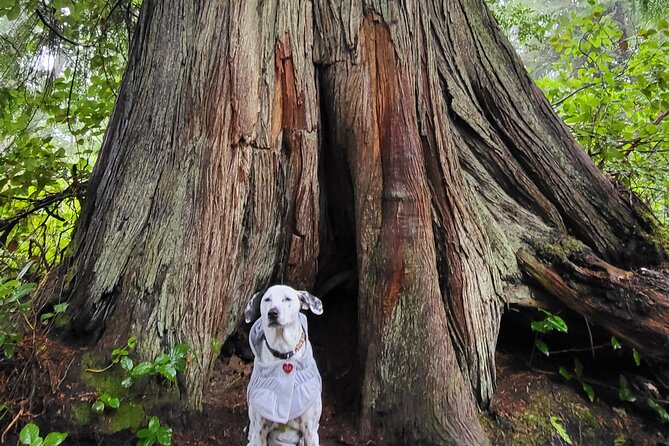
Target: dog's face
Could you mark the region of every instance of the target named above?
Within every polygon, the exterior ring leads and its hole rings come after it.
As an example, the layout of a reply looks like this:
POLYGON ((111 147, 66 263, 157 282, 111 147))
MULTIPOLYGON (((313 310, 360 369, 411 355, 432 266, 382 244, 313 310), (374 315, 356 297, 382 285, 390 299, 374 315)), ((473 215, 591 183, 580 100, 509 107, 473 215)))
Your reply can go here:
POLYGON ((277 327, 284 326, 296 320, 299 309, 309 309, 315 314, 319 315, 323 313, 322 302, 316 297, 305 291, 299 291, 284 285, 276 285, 271 287, 261 296, 257 292, 249 302, 245 310, 245 319, 247 323, 253 321, 257 316, 258 300, 260 300, 259 304, 260 314, 265 324, 269 327, 277 327))
POLYGON ((264 322, 269 327, 284 326, 296 320, 301 306, 298 295, 295 290, 289 287, 281 286, 283 287, 271 287, 263 296, 260 303, 260 312, 264 322))

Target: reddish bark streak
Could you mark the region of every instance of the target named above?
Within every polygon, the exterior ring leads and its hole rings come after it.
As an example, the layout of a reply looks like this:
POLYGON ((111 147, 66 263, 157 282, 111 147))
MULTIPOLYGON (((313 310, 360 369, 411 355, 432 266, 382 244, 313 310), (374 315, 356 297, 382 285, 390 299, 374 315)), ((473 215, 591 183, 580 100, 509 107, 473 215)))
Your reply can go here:
POLYGON ((282 107, 282 129, 306 128, 306 112, 302 97, 303 93, 298 93, 295 86, 296 81, 294 71, 292 55, 292 48, 289 35, 285 34, 282 40, 277 41, 275 52, 275 61, 277 74, 277 78, 281 79, 282 107))

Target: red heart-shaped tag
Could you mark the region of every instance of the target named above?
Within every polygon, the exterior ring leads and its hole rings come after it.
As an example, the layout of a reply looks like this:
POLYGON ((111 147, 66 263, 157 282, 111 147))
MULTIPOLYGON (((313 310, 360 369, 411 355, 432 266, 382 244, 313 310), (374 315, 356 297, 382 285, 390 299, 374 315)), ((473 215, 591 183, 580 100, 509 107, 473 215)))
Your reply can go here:
POLYGON ((289 363, 284 363, 283 365, 283 369, 286 374, 287 374, 291 373, 293 369, 293 365, 289 363))

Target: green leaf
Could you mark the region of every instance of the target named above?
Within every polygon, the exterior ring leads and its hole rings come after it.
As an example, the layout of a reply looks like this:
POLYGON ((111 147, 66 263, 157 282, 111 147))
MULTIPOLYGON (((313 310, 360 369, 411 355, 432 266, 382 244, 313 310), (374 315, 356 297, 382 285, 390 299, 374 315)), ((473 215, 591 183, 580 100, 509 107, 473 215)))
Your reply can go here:
POLYGON ((633 356, 636 366, 640 366, 641 364, 641 359, 640 354, 635 350, 637 349, 633 349, 633 356))
POLYGON ((10 299, 10 301, 15 301, 20 299, 24 297, 29 294, 32 290, 36 288, 36 284, 32 283, 26 283, 17 288, 14 293, 10 299))
POLYGON ((172 444, 172 429, 164 426, 159 428, 156 434, 156 437, 159 443, 164 446, 168 446, 172 444))
POLYGON ((3 348, 5 357, 8 358, 9 358, 13 357, 15 349, 15 346, 12 344, 5 344, 3 348))
POLYGON ((584 390, 588 397, 591 402, 594 402, 595 398, 595 393, 592 387, 589 385, 585 383, 581 383, 582 385, 583 390, 584 390))
POLYGON ((98 399, 93 404, 91 408, 93 412, 98 413, 98 414, 103 413, 105 406, 105 405, 102 401, 98 399))
POLYGON ((222 346, 220 341, 217 339, 212 339, 211 342, 211 349, 214 355, 214 356, 218 357, 220 355, 222 346))
POLYGON ((62 303, 54 305, 54 311, 56 314, 60 314, 65 312, 67 309, 69 305, 69 303, 65 302, 66 303, 62 303))
POLYGON ((132 386, 133 382, 134 382, 132 377, 127 377, 121 381, 121 386, 125 388, 128 388, 132 386))
POLYGON ((531 328, 534 332, 545 333, 551 331, 551 329, 548 325, 545 320, 541 320, 543 321, 535 321, 530 324, 531 328))
POLYGON ((572 445, 572 441, 566 430, 562 424, 561 418, 554 416, 550 417, 550 422, 552 426, 561 439, 567 443, 567 444, 572 445))
POLYGON ((131 337, 127 340, 127 344, 128 348, 133 349, 135 348, 137 341, 135 337, 131 337))
POLYGON ((112 408, 117 409, 120 407, 120 400, 116 397, 114 397, 109 394, 105 392, 101 395, 99 399, 107 406, 112 408))
POLYGON ((19 434, 19 440, 24 444, 28 445, 32 445, 36 444, 39 438, 39 427, 32 423, 29 423, 23 428, 19 434))
POLYGON ((146 376, 152 373, 154 369, 153 364, 148 362, 142 362, 134 367, 131 372, 131 377, 136 378, 146 376))
POLYGON ((48 434, 44 440, 43 446, 57 446, 61 444, 66 439, 68 435, 67 433, 53 432, 49 434, 48 434))
POLYGON ((160 423, 158 417, 154 416, 152 416, 148 424, 148 429, 153 433, 157 432, 158 428, 160 427, 160 423))
POLYGON ((153 437, 153 434, 149 429, 145 428, 143 428, 136 433, 136 437, 141 439, 153 437))
POLYGON ((112 351, 112 355, 115 356, 128 356, 129 354, 129 353, 126 349, 118 348, 113 350, 112 351))
POLYGON ((629 385, 628 381, 625 376, 621 374, 619 378, 619 387, 620 385, 619 394, 619 398, 623 401, 632 402, 636 399, 633 394, 629 385))
POLYGON ((7 14, 7 18, 9 21, 13 21, 17 19, 20 15, 21 9, 17 3, 7 14))
POLYGON ((612 347, 614 350, 621 349, 621 345, 617 339, 613 336, 611 338, 611 343, 612 347))
POLYGON ((187 344, 185 344, 179 343, 181 344, 177 344, 173 347, 172 351, 176 357, 185 357, 188 353, 190 349, 189 348, 187 344))
POLYGON ((21 280, 28 271, 30 268, 34 263, 34 261, 30 261, 26 263, 26 264, 19 273, 16 278, 16 280, 21 280))
POLYGON ((653 400, 652 399, 648 399, 647 403, 658 414, 662 422, 664 423, 669 421, 669 414, 663 407, 653 400))
POLYGON ((120 360, 121 367, 125 370, 127 371, 131 371, 134 365, 134 363, 132 359, 127 356, 123 356, 120 360))
POLYGON ((139 439, 137 443, 137 446, 152 446, 155 442, 155 438, 152 434, 152 436, 144 438, 139 439))
POLYGON ((564 377, 566 380, 570 380, 572 379, 572 375, 566 368, 562 367, 560 367, 559 370, 560 375, 564 377))
POLYGON ((173 382, 176 378, 177 372, 174 366, 170 364, 168 364, 164 366, 161 366, 159 370, 160 374, 170 381, 173 382))
POLYGON ((116 409, 118 409, 120 406, 120 402, 119 398, 115 397, 111 397, 107 403, 106 404, 110 407, 116 409))
POLYGON ((540 339, 536 339, 535 342, 535 347, 542 353, 547 356, 551 355, 550 354, 549 349, 547 345, 544 341, 540 339))
POLYGON ((581 379, 583 376, 583 366, 579 359, 575 357, 574 362, 574 371, 577 378, 581 379))
POLYGON ((162 353, 164 354, 160 354, 154 361, 154 364, 159 365, 167 364, 170 360, 170 356, 168 354, 162 353))

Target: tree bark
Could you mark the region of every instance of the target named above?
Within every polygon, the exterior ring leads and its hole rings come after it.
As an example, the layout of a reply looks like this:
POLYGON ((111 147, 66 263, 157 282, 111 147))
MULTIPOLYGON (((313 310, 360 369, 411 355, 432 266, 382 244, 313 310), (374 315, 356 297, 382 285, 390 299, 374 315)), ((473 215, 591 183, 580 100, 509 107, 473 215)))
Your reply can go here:
MULTIPOLYGON (((248 296, 272 281, 308 288, 339 273, 332 258, 340 252, 355 252, 358 282, 359 362, 362 371, 360 424, 363 438, 384 440, 385 444, 486 444, 476 406, 485 407, 493 397, 495 378, 494 352, 504 303, 530 299, 533 288, 543 289, 583 313, 585 287, 571 286, 571 276, 552 288, 546 278, 561 278, 554 265, 537 260, 542 246, 571 235, 611 268, 654 267, 666 259, 666 244, 638 200, 615 188, 576 144, 531 80, 481 0, 384 2, 257 1, 242 2, 145 0, 120 95, 94 172, 73 247, 65 282, 75 316, 72 330, 105 349, 136 335, 144 355, 150 356, 180 341, 192 346, 200 359, 187 371, 188 404, 197 408, 212 360, 211 340, 225 338, 236 328, 248 296)), ((647 330, 623 318, 604 328, 620 333, 647 330)), ((656 293, 657 306, 666 306, 666 286, 656 293)))

